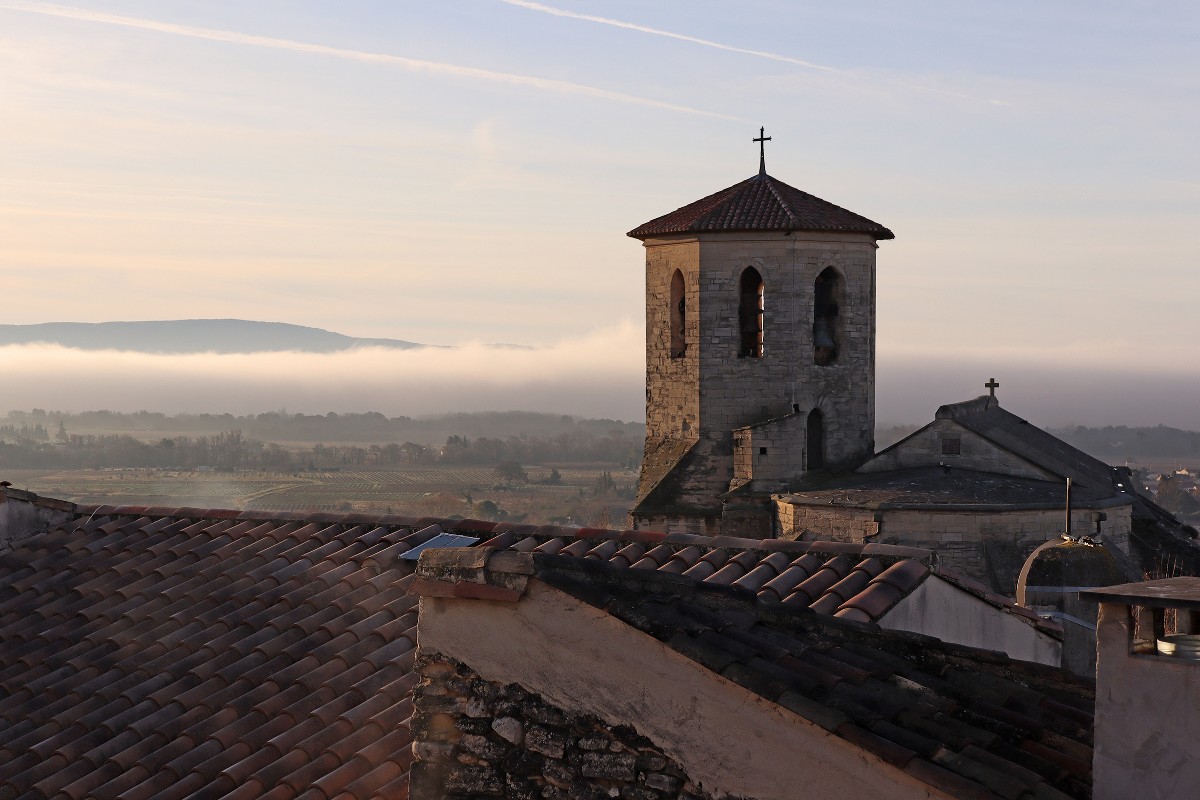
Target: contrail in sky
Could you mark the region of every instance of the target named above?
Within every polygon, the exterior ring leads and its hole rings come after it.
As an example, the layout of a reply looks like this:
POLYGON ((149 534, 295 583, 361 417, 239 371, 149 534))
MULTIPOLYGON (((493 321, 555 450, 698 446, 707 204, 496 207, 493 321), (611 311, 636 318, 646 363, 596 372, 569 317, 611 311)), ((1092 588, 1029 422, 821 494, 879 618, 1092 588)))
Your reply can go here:
POLYGON ((849 75, 854 74, 848 71, 811 62, 780 54, 738 47, 700 38, 672 32, 610 18, 580 13, 548 6, 527 0, 499 0, 504 3, 557 16, 593 22, 679 40, 731 52, 744 54, 792 64, 824 72, 849 75))
POLYGON ((326 56, 361 62, 393 64, 411 71, 490 81, 665 110, 732 120, 737 118, 722 114, 571 82, 463 66, 389 54, 361 51, 224 30, 192 26, 113 14, 63 5, 15 0, 0 0, 0 9, 4 9, 152 31, 179 36, 326 56))
MULTIPOLYGON (((529 0, 499 0, 504 3, 526 9, 561 17, 597 23, 700 45, 707 47, 795 65, 821 72, 859 79, 863 78, 861 73, 820 64, 772 52, 744 48, 606 17, 585 14, 549 6, 529 0)), ((1002 101, 982 98, 938 88, 885 78, 888 82, 908 88, 997 105, 1008 105, 1002 101)))

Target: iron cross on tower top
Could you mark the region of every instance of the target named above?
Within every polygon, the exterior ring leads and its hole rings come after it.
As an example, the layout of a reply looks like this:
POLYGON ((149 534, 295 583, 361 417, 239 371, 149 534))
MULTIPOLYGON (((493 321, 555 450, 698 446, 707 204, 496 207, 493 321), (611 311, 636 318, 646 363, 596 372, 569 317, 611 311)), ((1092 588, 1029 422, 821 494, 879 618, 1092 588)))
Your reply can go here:
POLYGON ((985 388, 989 388, 989 394, 991 397, 995 397, 995 390, 999 385, 993 377, 985 384, 985 388))
POLYGON ((760 137, 751 140, 760 144, 760 166, 759 175, 765 175, 765 141, 771 141, 773 137, 765 137, 765 128, 760 126, 760 137))

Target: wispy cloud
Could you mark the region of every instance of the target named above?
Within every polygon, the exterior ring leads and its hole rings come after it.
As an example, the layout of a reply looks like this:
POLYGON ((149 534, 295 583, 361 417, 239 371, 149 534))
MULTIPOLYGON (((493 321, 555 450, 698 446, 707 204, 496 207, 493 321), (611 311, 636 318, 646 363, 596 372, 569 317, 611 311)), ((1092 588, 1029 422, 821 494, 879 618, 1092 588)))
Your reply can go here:
MULTIPOLYGON (((606 17, 581 13, 549 6, 529 0, 499 0, 510 5, 555 16, 596 23, 690 43, 706 47, 789 64, 845 78, 865 79, 861 72, 839 68, 768 51, 740 47, 711 40, 606 17)), ((882 81, 907 88, 963 99, 1000 105, 1007 105, 1002 101, 979 97, 944 89, 891 78, 881 78, 882 81)))
POLYGON ((63 5, 15 0, 0 0, 1 9, 137 29, 184 37, 331 57, 360 62, 395 65, 409 71, 499 83, 689 114, 731 120, 735 117, 691 107, 572 82, 412 58, 391 54, 370 52, 224 30, 179 24, 144 18, 120 15, 63 5))

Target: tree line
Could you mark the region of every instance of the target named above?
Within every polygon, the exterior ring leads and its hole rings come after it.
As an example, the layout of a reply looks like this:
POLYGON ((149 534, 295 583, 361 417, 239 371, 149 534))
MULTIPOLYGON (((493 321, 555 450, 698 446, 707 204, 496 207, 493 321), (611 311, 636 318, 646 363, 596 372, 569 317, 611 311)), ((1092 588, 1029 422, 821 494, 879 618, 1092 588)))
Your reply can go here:
POLYGON ((447 464, 495 465, 508 462, 522 464, 582 462, 614 463, 634 469, 640 459, 642 441, 615 430, 601 436, 576 433, 546 437, 470 438, 456 434, 448 437, 444 447, 429 446, 411 442, 362 445, 317 443, 310 448, 289 448, 280 444, 246 437, 237 429, 210 435, 162 437, 148 441, 126 434, 73 434, 62 423, 53 434, 42 426, 0 426, 0 467, 33 469, 106 468, 152 468, 289 471, 447 464))
POLYGON ((566 433, 599 437, 614 431, 640 439, 644 434, 644 426, 640 423, 533 412, 483 412, 450 414, 426 418, 388 417, 378 412, 309 414, 290 413, 285 409, 252 415, 212 414, 166 414, 147 411, 124 413, 105 410, 78 412, 55 411, 36 408, 31 410, 15 410, 0 418, 0 436, 5 429, 34 431, 38 429, 49 438, 62 426, 74 434, 126 433, 147 440, 155 436, 194 435, 216 435, 233 430, 241 431, 246 437, 267 442, 349 442, 364 444, 411 441, 430 445, 442 442, 452 435, 506 439, 521 436, 548 437, 566 433))
POLYGON ((1108 463, 1116 463, 1128 458, 1200 458, 1200 432, 1188 431, 1160 425, 1151 427, 1112 426, 1098 427, 1079 426, 1068 428, 1049 430, 1055 435, 1078 448, 1108 463))

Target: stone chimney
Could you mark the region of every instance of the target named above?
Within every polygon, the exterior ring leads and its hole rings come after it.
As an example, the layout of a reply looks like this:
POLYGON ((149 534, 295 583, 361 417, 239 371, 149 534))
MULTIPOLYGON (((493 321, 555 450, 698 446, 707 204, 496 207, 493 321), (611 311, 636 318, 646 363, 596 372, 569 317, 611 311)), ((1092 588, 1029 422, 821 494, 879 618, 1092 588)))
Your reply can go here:
POLYGON ((0 482, 0 550, 6 549, 18 540, 46 531, 69 520, 75 512, 76 507, 74 503, 50 498, 43 498, 31 492, 16 489, 4 482, 0 482))
POLYGON ((1097 682, 1093 768, 1094 800, 1164 800, 1197 796, 1200 787, 1200 577, 1179 577, 1127 584, 1081 592, 1081 599, 1100 603, 1097 631, 1097 682))

